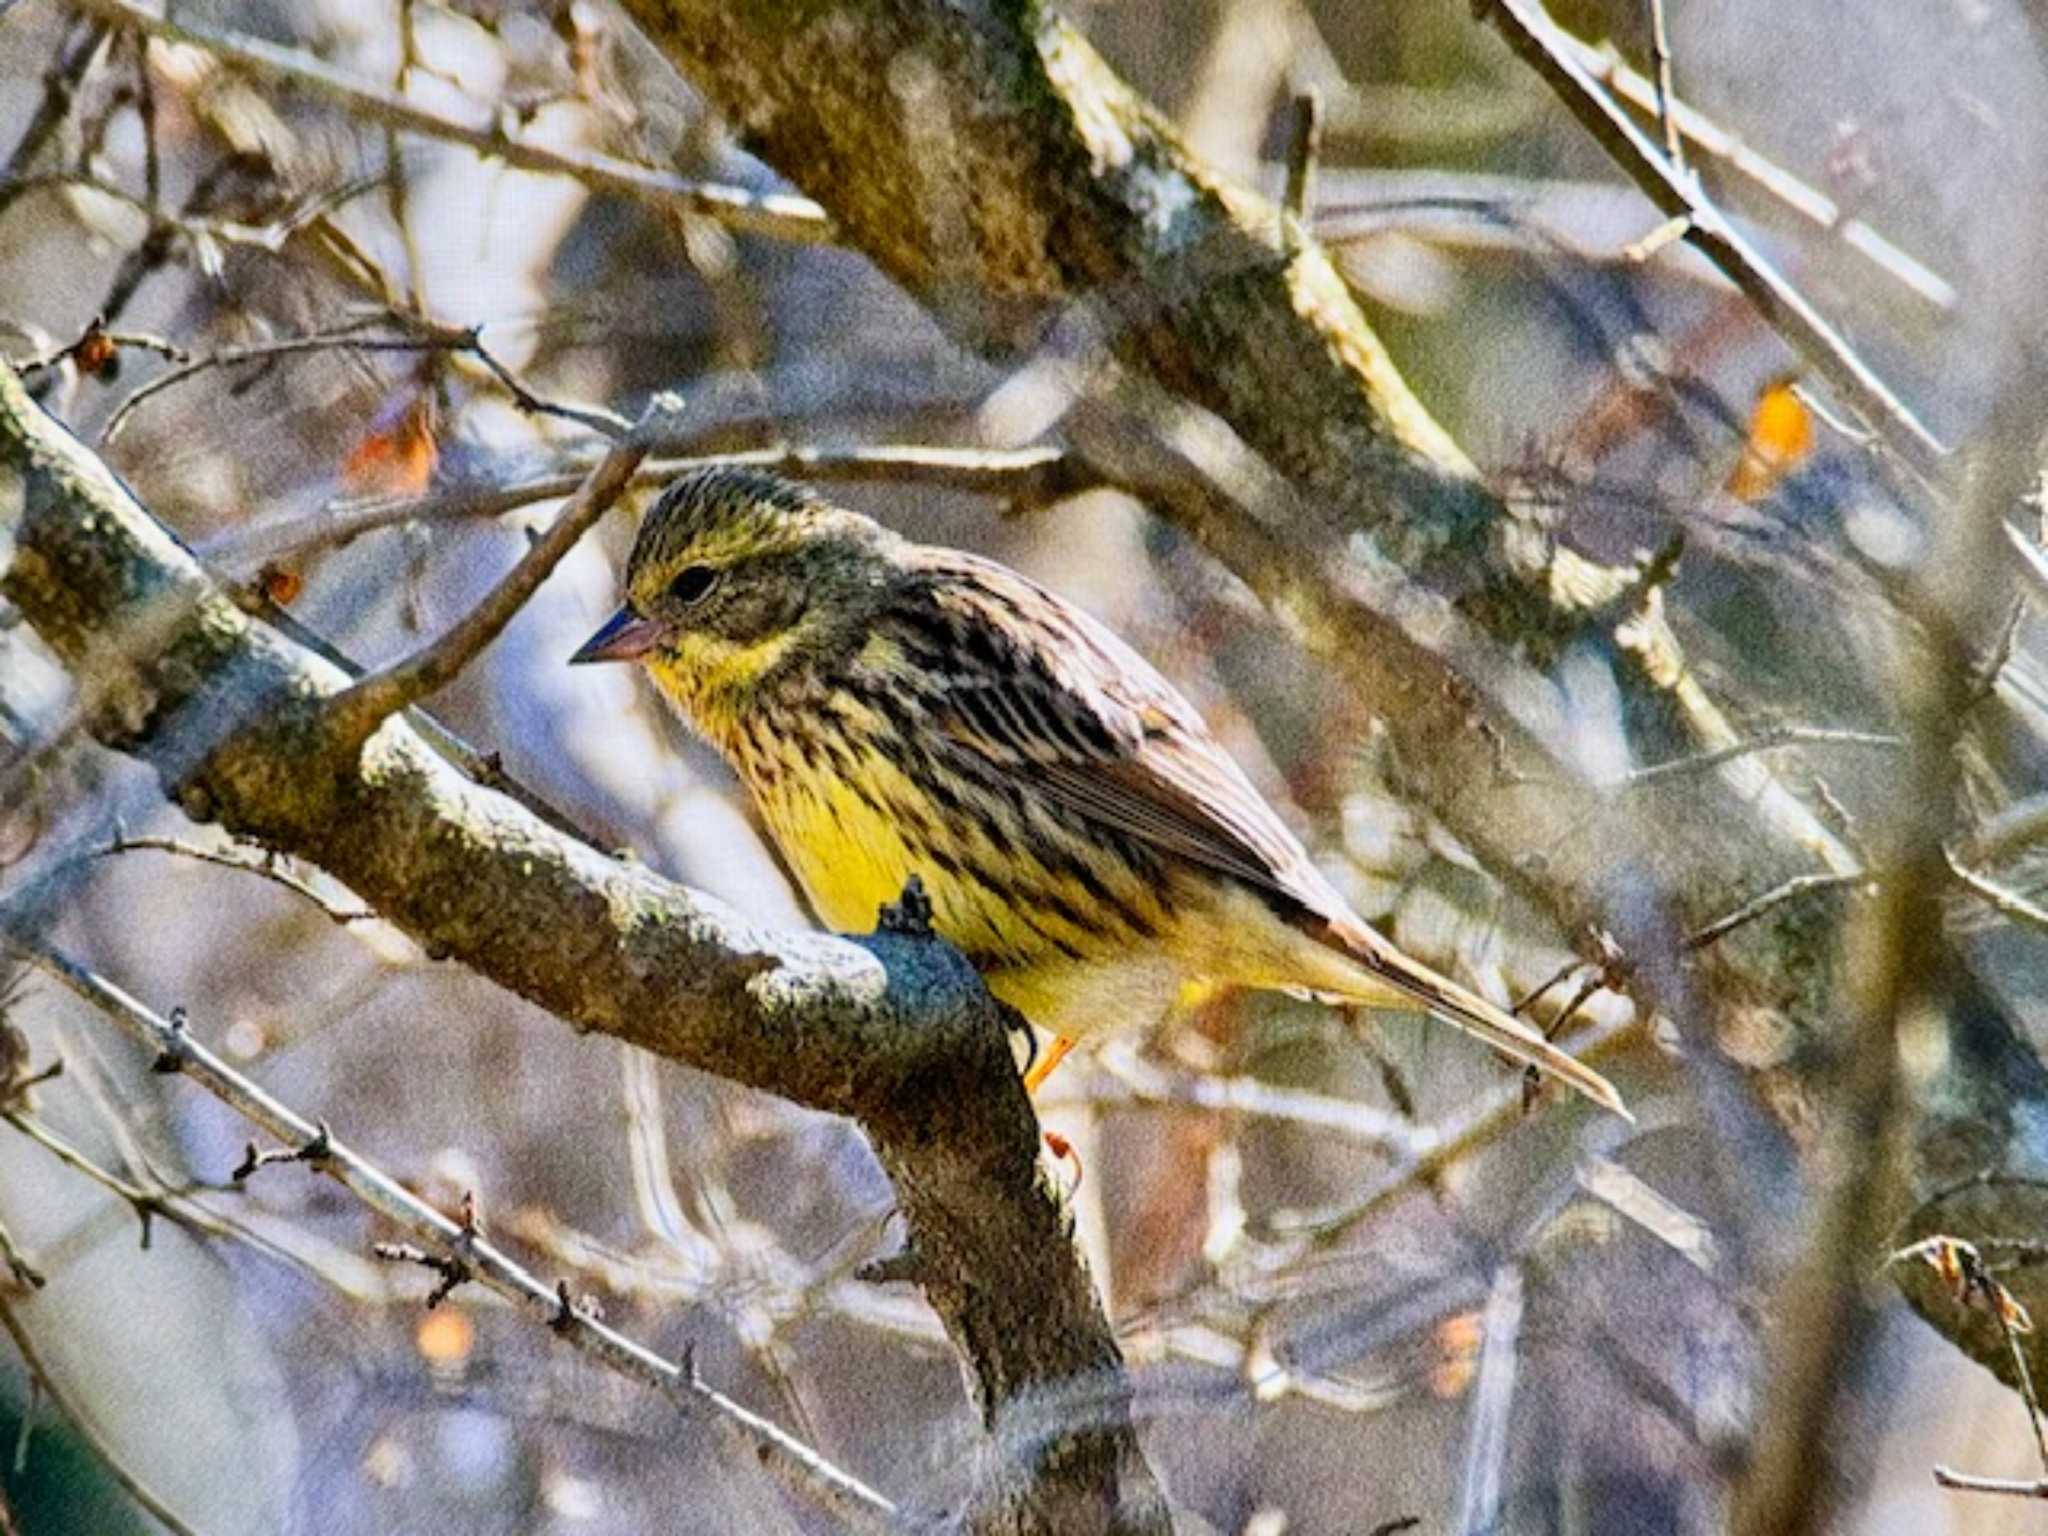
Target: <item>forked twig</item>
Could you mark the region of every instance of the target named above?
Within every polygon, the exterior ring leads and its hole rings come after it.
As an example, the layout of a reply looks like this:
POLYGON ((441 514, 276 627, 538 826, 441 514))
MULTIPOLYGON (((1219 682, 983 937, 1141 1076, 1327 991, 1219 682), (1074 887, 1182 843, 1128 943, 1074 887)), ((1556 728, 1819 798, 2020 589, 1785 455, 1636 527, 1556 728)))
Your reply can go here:
POLYGON ((1884 442, 1921 475, 1932 474, 1948 450, 1789 280, 1761 255, 1705 195, 1694 178, 1676 168, 1584 67, 1572 42, 1534 0, 1475 0, 1475 9, 1545 81, 1651 202, 1668 218, 1686 220, 1685 237, 1730 278, 1781 336, 1882 434, 1884 442))

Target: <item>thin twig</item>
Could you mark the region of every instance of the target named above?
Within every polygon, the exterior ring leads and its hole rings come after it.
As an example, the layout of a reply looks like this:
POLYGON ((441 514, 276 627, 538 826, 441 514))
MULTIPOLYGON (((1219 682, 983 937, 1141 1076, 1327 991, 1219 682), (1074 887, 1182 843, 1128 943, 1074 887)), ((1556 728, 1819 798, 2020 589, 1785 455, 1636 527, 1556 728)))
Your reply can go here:
POLYGON ((144 143, 144 178, 145 200, 153 214, 162 206, 162 172, 154 81, 149 65, 149 39, 141 32, 132 33, 139 121, 144 143))
POLYGON ((503 385, 522 411, 565 419, 613 439, 623 434, 631 424, 617 414, 596 406, 550 400, 536 393, 482 343, 482 325, 466 327, 443 326, 404 317, 378 315, 332 330, 224 348, 209 354, 181 359, 177 365, 144 382, 119 403, 100 432, 101 446, 111 446, 138 406, 153 395, 208 371, 319 351, 378 352, 449 352, 472 356, 503 385), (371 335, 364 332, 386 325, 403 327, 400 335, 371 335))
POLYGON ((1864 869, 1844 872, 1813 873, 1790 877, 1685 937, 1683 947, 1688 951, 1696 951, 1710 946, 1737 929, 1764 916, 1781 905, 1812 893, 1854 886, 1870 880, 1872 876, 1864 869))
POLYGON ((4 1292, 0 1292, 0 1327, 10 1336, 32 1379, 112 1477, 144 1509, 176 1536, 198 1536, 196 1529, 183 1520, 121 1460, 111 1443, 52 1373, 4 1292))
POLYGON ((47 1283, 47 1278, 34 1264, 16 1241, 4 1223, 0 1223, 0 1260, 4 1260, 16 1285, 39 1290, 47 1283))
POLYGON ((1567 979, 1589 963, 1575 956, 1564 963, 1544 981, 1513 1002, 1508 1010, 1512 1015, 1520 1016, 1567 979))
POLYGON ((2006 1479, 1959 1472, 1943 1465, 1936 1465, 1932 1470, 1933 1481, 1939 1486, 1956 1490, 2033 1499, 2048 1499, 2048 1477, 2029 1480, 2006 1479))
MULTIPOLYGON (((1189 1107, 1254 1116, 1318 1129, 1385 1151, 1398 1158, 1410 1161, 1430 1149, 1429 1133, 1373 1105, 1268 1083, 1249 1076, 1226 1076, 1177 1070, 1145 1061, 1133 1050, 1114 1042, 1098 1053, 1097 1062, 1115 1086, 1092 1085, 1079 1101, 1098 1106, 1123 1103, 1189 1107)), ((1061 1101, 1050 1095, 1040 1101, 1049 1106, 1061 1101)))
POLYGON ((0 1119, 54 1155, 58 1160, 109 1191, 128 1204, 137 1217, 140 1229, 140 1246, 147 1251, 152 1245, 154 1219, 160 1216, 197 1232, 204 1232, 206 1225, 179 1208, 174 1197, 183 1191, 153 1191, 110 1170, 24 1110, 16 1109, 0 1112, 0 1119))
MULTIPOLYGON (((1353 1228, 1407 1190, 1432 1179, 1497 1138, 1526 1116, 1525 1094, 1518 1074, 1515 1082, 1481 1095, 1463 1111, 1435 1124, 1415 1127, 1417 1155, 1391 1169, 1339 1209, 1311 1212, 1273 1224, 1273 1230, 1284 1235, 1330 1235, 1353 1228)), ((1593 1022, 1585 1032, 1566 1044, 1574 1056, 1590 1064, 1631 1041, 1647 1021, 1639 1009, 1625 1017, 1593 1022)))
POLYGON ((1854 729, 1798 726, 1773 729, 1726 746, 1647 766, 1630 772, 1623 782, 1626 788, 1637 789, 1674 775, 1699 772, 1748 755, 1794 745, 1834 745, 1897 749, 1904 743, 1898 735, 1854 729))
POLYGON ((1321 92, 1311 86, 1296 96, 1286 162, 1287 171, 1283 208, 1293 219, 1305 224, 1312 219, 1315 200, 1315 178, 1320 156, 1324 119, 1324 104, 1321 92))
POLYGON ((100 858, 135 851, 155 851, 253 874, 274 883, 315 905, 332 921, 340 925, 373 920, 377 915, 365 908, 345 909, 335 906, 309 884, 279 865, 272 856, 240 857, 229 851, 208 849, 170 837, 120 835, 105 846, 92 850, 87 857, 100 858))
POLYGON ((2026 571, 2036 588, 2036 597, 2048 597, 2048 554, 2036 539, 2030 537, 2008 521, 2002 524, 2006 539, 2022 557, 2026 571))
POLYGON ((483 125, 462 122, 354 77, 307 52, 238 33, 196 27, 129 0, 75 0, 85 10, 146 33, 199 48, 248 72, 309 90, 362 117, 435 138, 462 144, 520 169, 568 176, 592 187, 709 218, 740 231, 800 243, 828 243, 836 237, 830 217, 812 199, 790 194, 752 192, 728 185, 692 180, 599 153, 546 147, 512 136, 498 117, 483 125))
POLYGON ((0 170, 0 213, 4 211, 21 192, 19 173, 27 167, 66 120, 81 83, 103 55, 111 31, 103 21, 75 30, 69 49, 44 77, 44 91, 36 110, 0 170))
POLYGON ((1960 883, 2007 919, 2048 933, 2048 910, 2001 883, 1963 863, 1952 847, 1943 851, 1949 869, 1960 883))
POLYGON ((2000 810, 1971 832, 1962 845, 1963 856, 1973 862, 1991 863, 2048 838, 2048 791, 2027 797, 2000 810))
POLYGON ((14 367, 25 377, 79 358, 81 353, 90 353, 102 347, 151 351, 178 365, 189 360, 190 354, 182 347, 155 333, 106 329, 103 318, 96 318, 71 342, 17 362, 14 367))
MULTIPOLYGON (((1875 265, 1940 311, 1952 311, 1958 303, 1957 291, 1946 279, 1890 242, 1859 218, 1848 217, 1834 200, 1763 155, 1684 100, 1673 95, 1669 99, 1671 120, 1695 149, 1722 163, 1875 265)), ((1656 84, 1625 64, 1613 51, 1592 45, 1560 31, 1559 39, 1588 74, 1640 111, 1659 117, 1656 84)))
POLYGON ((1511 1435, 1510 1411, 1516 1379, 1525 1291, 1520 1268, 1509 1262, 1496 1272, 1482 1316, 1482 1342, 1471 1403, 1456 1529, 1464 1536, 1491 1536, 1502 1527, 1502 1500, 1511 1435))
POLYGON ((549 415, 585 426, 605 438, 616 439, 630 430, 632 422, 617 413, 596 405, 582 405, 549 399, 536 394, 482 342, 482 324, 465 331, 466 345, 461 349, 477 359, 505 388, 519 408, 527 413, 549 415))
MULTIPOLYGON (((789 1486, 860 1532, 886 1532, 897 1528, 895 1505, 784 1432, 716 1392, 689 1369, 649 1350, 573 1306, 564 1309, 560 1287, 550 1287, 480 1236, 464 1242, 460 1225, 422 1201, 331 1134, 316 1167, 353 1193, 363 1204, 441 1254, 463 1253, 474 1268, 474 1281, 551 1327, 585 1354, 625 1376, 657 1390, 688 1412, 709 1406, 720 1434, 735 1451, 759 1460, 789 1486)), ((196 1083, 279 1141, 301 1148, 315 1143, 324 1129, 295 1112, 199 1042, 184 1025, 158 1015, 111 982, 59 952, 25 936, 13 936, 30 961, 105 1014, 168 1066, 196 1083)))
POLYGON ((330 700, 326 707, 327 725, 339 741, 361 743, 387 718, 445 686, 499 634, 585 532, 622 495, 647 452, 648 433, 638 427, 615 444, 585 478, 548 531, 478 604, 436 641, 381 672, 370 674, 330 700))
POLYGON ((365 334, 386 322, 384 316, 369 317, 332 330, 223 348, 211 353, 193 357, 143 382, 122 399, 99 432, 101 447, 110 446, 123 430, 136 409, 152 396, 210 370, 312 352, 342 350, 357 352, 418 352, 456 350, 467 345, 460 333, 394 336, 365 334))
MULTIPOLYGON (((1006 498, 1014 507, 1038 507, 1103 483, 1097 475, 1060 447, 1045 445, 1016 449, 983 449, 906 445, 838 447, 786 445, 716 454, 651 459, 634 472, 634 487, 656 485, 695 469, 717 466, 745 466, 842 483, 901 482, 1006 498)), ((335 502, 318 512, 247 525, 224 532, 200 547, 201 556, 246 570, 260 562, 323 547, 342 545, 363 534, 408 523, 493 518, 531 504, 571 495, 588 471, 579 467, 498 486, 460 487, 421 496, 335 502)))
POLYGON ((1932 475, 1948 450, 1803 295, 1744 238, 1690 177, 1679 173, 1585 68, 1570 41, 1534 0, 1479 0, 1479 11, 1542 78, 1662 214, 1689 219, 1687 238, 1731 279, 1780 335, 1883 435, 1885 443, 1921 475, 1932 475))
MULTIPOLYGON (((1959 1307, 1979 1302, 1998 1325, 2009 1353, 2027 1412, 2036 1454, 2044 1473, 2048 1475, 2048 1427, 2020 1335, 2034 1330, 2025 1308, 1999 1280, 1978 1245, 1945 1233, 1936 1233, 1886 1255, 1885 1268, 1909 1259, 1922 1261, 1944 1281, 1959 1307)), ((2025 1243, 2006 1246, 2027 1247, 2025 1243)))
POLYGON ((1655 76, 1657 116, 1662 128, 1666 155, 1674 169, 1683 174, 1687 173, 1683 145, 1674 109, 1676 97, 1673 74, 1673 58, 1669 40, 1664 4, 1664 0, 1647 0, 1651 32, 1651 50, 1655 76))

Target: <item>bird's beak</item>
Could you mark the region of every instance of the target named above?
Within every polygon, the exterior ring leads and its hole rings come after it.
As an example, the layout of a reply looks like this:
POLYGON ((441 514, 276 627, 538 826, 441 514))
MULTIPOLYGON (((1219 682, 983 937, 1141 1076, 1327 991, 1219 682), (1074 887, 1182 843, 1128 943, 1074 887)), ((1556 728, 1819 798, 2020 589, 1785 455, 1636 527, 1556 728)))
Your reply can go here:
POLYGON ((668 636, 669 627, 661 622, 640 616, 628 606, 621 606, 569 659, 570 665, 633 660, 643 657, 660 645, 668 636))

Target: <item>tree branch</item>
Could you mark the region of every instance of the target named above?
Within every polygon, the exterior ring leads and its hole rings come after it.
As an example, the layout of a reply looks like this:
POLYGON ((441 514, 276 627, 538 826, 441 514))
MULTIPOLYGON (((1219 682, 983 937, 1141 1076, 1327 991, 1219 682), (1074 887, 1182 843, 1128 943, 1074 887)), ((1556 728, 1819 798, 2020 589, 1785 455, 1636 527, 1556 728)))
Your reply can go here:
MULTIPOLYGON (((287 1107, 194 1038, 181 1018, 165 1019, 107 980, 58 951, 15 934, 33 963, 104 1014, 166 1065, 200 1085, 254 1124, 292 1147, 286 1155, 330 1176, 370 1209, 440 1252, 459 1255, 471 1278, 546 1325, 600 1363, 662 1393, 695 1418, 706 1409, 735 1460, 756 1459, 799 1495, 809 1498, 855 1531, 879 1532, 897 1529, 896 1506, 801 1443, 712 1389, 686 1364, 672 1362, 611 1329, 568 1299, 565 1285, 551 1288, 478 1233, 458 1226, 332 1135, 324 1123, 316 1125, 287 1107)), ((236 1176, 244 1177, 277 1155, 258 1154, 236 1176)))
POLYGON ((482 127, 447 117, 406 98, 354 78, 313 55, 258 38, 194 26, 130 0, 76 0, 82 10, 153 36, 199 48, 246 72, 317 94, 370 120, 466 146, 523 170, 570 176, 596 188, 707 217, 741 231, 804 243, 830 242, 834 237, 831 223, 810 199, 694 181, 599 153, 550 148, 511 136, 497 121, 482 127))
POLYGON ((355 750, 338 748, 326 717, 344 675, 243 613, 93 455, 34 406, 10 369, 0 368, 0 512, 12 534, 0 591, 65 663, 94 682, 90 726, 102 742, 146 760, 188 813, 320 865, 437 957, 454 958, 570 1022, 813 1107, 857 1118, 896 1187, 921 1285, 962 1357, 983 1425, 990 1431, 967 1523, 977 1532, 1165 1530, 1167 1517, 1130 1425, 1130 1389, 1112 1333, 1071 1239, 1070 1220, 1039 1170, 1037 1125, 1014 1069, 1002 1016, 963 957, 925 932, 885 929, 858 941, 761 930, 720 903, 561 835, 503 797, 466 781, 399 719, 389 719, 355 750))
POLYGON ((1765 318, 1882 436, 1884 441, 1921 475, 1931 474, 1947 450, 1815 307, 1745 239, 1707 198, 1695 179, 1663 154, 1585 71, 1572 46, 1536 0, 1479 0, 1475 8, 1550 87, 1652 203, 1669 218, 1685 221, 1684 236, 1729 277, 1765 318))

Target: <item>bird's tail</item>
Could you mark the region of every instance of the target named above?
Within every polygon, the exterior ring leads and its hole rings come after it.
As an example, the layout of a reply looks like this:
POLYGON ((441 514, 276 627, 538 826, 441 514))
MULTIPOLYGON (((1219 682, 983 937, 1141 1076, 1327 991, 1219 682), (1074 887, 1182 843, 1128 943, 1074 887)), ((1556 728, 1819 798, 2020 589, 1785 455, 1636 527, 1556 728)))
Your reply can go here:
POLYGON ((1422 1005, 1432 1015, 1468 1033, 1510 1057, 1555 1078, 1633 1124, 1634 1117, 1607 1078, 1554 1045, 1526 1023, 1403 953, 1361 921, 1329 922, 1327 940, 1357 962, 1379 986, 1345 990, 1360 1002, 1382 1006, 1422 1005))

